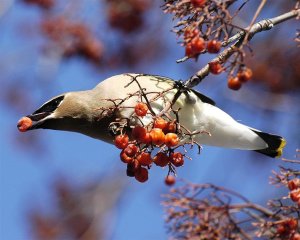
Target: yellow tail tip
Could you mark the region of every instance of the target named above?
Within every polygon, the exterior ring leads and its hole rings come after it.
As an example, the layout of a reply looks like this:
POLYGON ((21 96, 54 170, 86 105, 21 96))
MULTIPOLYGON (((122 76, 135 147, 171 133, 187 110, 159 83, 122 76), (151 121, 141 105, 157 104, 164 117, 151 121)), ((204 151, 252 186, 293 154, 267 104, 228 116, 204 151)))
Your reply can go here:
POLYGON ((286 145, 286 141, 283 137, 279 147, 278 148, 276 152, 277 152, 277 156, 276 157, 278 158, 282 156, 283 150, 283 149, 286 145))

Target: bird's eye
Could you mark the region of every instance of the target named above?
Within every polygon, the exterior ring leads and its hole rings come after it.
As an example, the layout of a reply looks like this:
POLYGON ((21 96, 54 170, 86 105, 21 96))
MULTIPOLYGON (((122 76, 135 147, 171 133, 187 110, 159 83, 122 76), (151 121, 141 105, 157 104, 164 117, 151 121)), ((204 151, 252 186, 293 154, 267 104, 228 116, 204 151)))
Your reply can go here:
POLYGON ((55 111, 61 102, 64 98, 63 94, 62 96, 56 97, 58 98, 53 99, 46 103, 33 113, 34 114, 40 113, 51 112, 55 111))

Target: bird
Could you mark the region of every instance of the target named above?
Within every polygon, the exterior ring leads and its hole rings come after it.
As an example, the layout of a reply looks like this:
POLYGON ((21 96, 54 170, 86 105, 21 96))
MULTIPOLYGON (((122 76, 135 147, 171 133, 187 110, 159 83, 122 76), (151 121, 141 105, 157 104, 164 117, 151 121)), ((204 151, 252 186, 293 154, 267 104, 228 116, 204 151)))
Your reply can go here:
POLYGON ((187 87, 180 81, 175 81, 170 78, 156 75, 144 74, 125 73, 110 77, 100 82, 97 86, 90 90, 69 92, 53 97, 31 114, 25 117, 30 123, 26 125, 26 121, 22 117, 16 126, 23 132, 36 129, 48 129, 75 132, 83 134, 93 138, 112 143, 114 138, 113 134, 112 123, 119 119, 129 122, 129 126, 151 124, 154 116, 164 115, 177 120, 184 128, 181 141, 188 142, 191 138, 199 144, 226 148, 245 150, 252 150, 273 158, 281 156, 286 142, 283 137, 261 131, 243 124, 233 119, 229 114, 218 108, 213 100, 197 91, 187 87), (143 119, 134 115, 134 106, 142 100, 148 103, 152 114, 147 114, 143 119))

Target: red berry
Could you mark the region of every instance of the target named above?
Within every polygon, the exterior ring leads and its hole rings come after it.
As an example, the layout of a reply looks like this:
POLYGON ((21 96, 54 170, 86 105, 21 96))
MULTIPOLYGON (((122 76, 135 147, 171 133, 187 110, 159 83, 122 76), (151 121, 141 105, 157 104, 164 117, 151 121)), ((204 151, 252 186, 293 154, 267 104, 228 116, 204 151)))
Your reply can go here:
POLYGON ((206 3, 206 0, 191 0, 191 2, 194 6, 195 7, 204 7, 206 3))
POLYGON ((164 129, 167 125, 167 121, 160 117, 159 117, 157 118, 156 118, 154 122, 153 127, 156 128, 164 129))
POLYGON ((186 30, 184 32, 184 39, 189 40, 187 39, 191 39, 195 37, 199 36, 199 30, 197 29, 186 28, 186 30))
POLYGON ((213 74, 220 74, 223 70, 222 65, 217 61, 212 61, 214 62, 210 62, 209 65, 209 71, 213 74))
POLYGON ((249 68, 244 68, 244 69, 238 72, 237 75, 238 78, 240 82, 245 82, 249 81, 252 77, 253 74, 251 69, 249 68))
POLYGON ((143 152, 137 156, 137 159, 139 163, 143 166, 148 166, 152 163, 151 154, 149 153, 143 152))
POLYGON ((95 39, 87 39, 83 41, 82 41, 78 47, 80 51, 80 54, 88 59, 98 62, 100 61, 103 55, 103 48, 102 43, 95 39))
POLYGON ((207 47, 207 51, 210 53, 218 53, 220 51, 221 47, 221 42, 216 40, 210 40, 209 42, 208 40, 207 47))
POLYGON ((130 157, 134 157, 137 153, 139 150, 138 146, 137 146, 134 144, 130 144, 122 151, 126 152, 124 153, 130 157))
POLYGON ((291 238, 290 240, 300 240, 300 233, 294 233, 291 238))
POLYGON ((127 164, 133 161, 133 157, 128 156, 124 150, 122 150, 120 154, 120 158, 122 162, 127 163, 127 164))
POLYGON ((138 171, 141 167, 140 163, 136 160, 133 160, 127 164, 127 168, 126 170, 127 176, 132 177, 134 177, 135 176, 135 172, 138 171))
POLYGON ((135 111, 136 115, 142 117, 146 115, 148 111, 148 106, 144 103, 141 102, 137 103, 135 107, 135 111))
POLYGON ((228 88, 232 89, 233 90, 239 90, 241 88, 242 84, 239 80, 238 77, 230 77, 228 80, 228 88))
POLYGON ((291 233, 291 231, 293 231, 297 229, 298 225, 298 221, 296 219, 292 218, 288 219, 287 219, 278 224, 277 229, 277 233, 282 236, 285 235, 287 235, 291 233))
POLYGON ((286 234, 288 230, 286 226, 283 224, 279 224, 277 227, 277 234, 281 235, 285 235, 286 234))
POLYGON ((157 128, 153 128, 150 132, 151 139, 152 143, 153 144, 158 146, 163 144, 165 140, 165 135, 162 130, 163 129, 157 128))
POLYGON ((178 138, 177 134, 173 133, 167 133, 165 136, 165 143, 167 147, 173 147, 177 145, 178 145, 179 141, 179 136, 178 138))
POLYGON ((165 184, 169 186, 171 186, 175 184, 176 180, 174 176, 170 175, 168 175, 165 179, 165 184))
POLYGON ((135 179, 138 181, 142 183, 147 181, 148 179, 148 170, 145 168, 142 168, 138 169, 135 173, 135 179))
POLYGON ((192 39, 191 44, 192 50, 194 54, 198 54, 205 50, 206 44, 205 40, 203 38, 199 37, 196 37, 192 39))
POLYGON ((147 132, 145 136, 141 139, 140 138, 140 142, 147 145, 151 144, 151 137, 149 132, 147 132))
POLYGON ((173 122, 168 122, 167 125, 163 130, 163 131, 166 135, 168 133, 172 133, 176 132, 176 124, 173 120, 173 122))
POLYGON ((297 219, 293 218, 290 218, 292 219, 287 220, 287 226, 292 230, 296 230, 298 226, 298 222, 297 219))
POLYGON ((158 152, 154 158, 153 157, 153 162, 158 166, 163 167, 167 166, 170 161, 170 159, 165 153, 161 152, 159 152, 159 154, 158 152))
POLYGON ((195 54, 192 48, 192 44, 191 43, 187 43, 185 49, 185 56, 189 57, 190 58, 196 57, 195 56, 195 54))
POLYGON ((132 137, 136 140, 140 142, 143 142, 141 141, 145 138, 147 131, 144 127, 139 126, 135 126, 132 131, 132 137))
POLYGON ((184 164, 184 160, 183 155, 179 152, 174 152, 173 154, 172 152, 170 156, 172 164, 177 167, 179 167, 183 165, 184 164))
POLYGON ((296 189, 299 188, 300 188, 300 178, 295 178, 291 180, 288 182, 288 187, 291 191, 296 189))
POLYGON ((128 145, 129 139, 128 135, 124 134, 125 135, 119 135, 115 137, 115 146, 120 149, 123 149, 128 145))
POLYGON ((293 190, 290 192, 290 197, 292 201, 297 202, 300 200, 300 188, 293 190))
POLYGON ((22 132, 26 132, 32 125, 32 120, 28 117, 22 117, 18 122, 17 126, 19 131, 22 132))
POLYGON ((127 164, 126 175, 129 177, 134 177, 135 176, 135 172, 132 168, 128 167, 128 166, 127 164))

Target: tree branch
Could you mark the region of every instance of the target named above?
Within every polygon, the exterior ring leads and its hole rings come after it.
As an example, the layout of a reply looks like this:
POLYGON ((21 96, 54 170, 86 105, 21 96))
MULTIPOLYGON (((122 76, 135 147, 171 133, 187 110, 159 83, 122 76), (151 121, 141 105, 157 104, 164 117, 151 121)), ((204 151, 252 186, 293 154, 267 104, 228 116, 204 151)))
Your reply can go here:
MULTIPOLYGON (((259 22, 251 26, 251 25, 244 30, 240 31, 226 41, 222 42, 222 47, 226 46, 235 41, 236 42, 222 52, 215 58, 211 61, 217 61, 223 64, 236 50, 236 49, 243 45, 244 43, 249 41, 253 38, 255 34, 260 32, 270 30, 274 26, 290 19, 295 18, 300 15, 300 9, 296 9, 276 17, 270 19, 266 19, 259 22), (245 42, 243 41, 247 35, 247 39, 245 42)), ((209 66, 207 63, 203 68, 199 70, 196 74, 190 77, 185 83, 186 87, 190 88, 194 87, 200 83, 205 77, 209 75, 209 66)))

